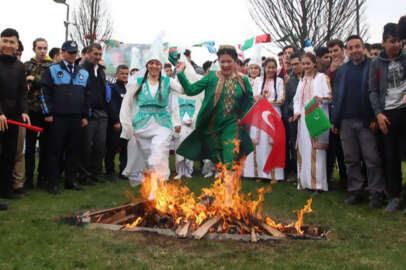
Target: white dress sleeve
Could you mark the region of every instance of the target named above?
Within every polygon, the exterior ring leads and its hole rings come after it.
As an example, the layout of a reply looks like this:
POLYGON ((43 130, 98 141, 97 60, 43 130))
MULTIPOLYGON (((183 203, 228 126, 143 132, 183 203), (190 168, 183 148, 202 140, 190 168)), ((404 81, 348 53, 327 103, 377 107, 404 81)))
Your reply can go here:
POLYGON ((332 92, 330 82, 328 77, 324 74, 320 74, 319 83, 319 87, 318 94, 319 92, 319 97, 324 99, 323 100, 322 103, 328 103, 331 101, 332 97, 332 92))
POLYGON ((133 134, 132 119, 133 115, 138 111, 138 106, 136 105, 135 98, 135 93, 137 90, 138 86, 136 82, 135 82, 129 86, 123 100, 120 111, 120 115, 119 115, 122 128, 121 136, 120 137, 128 140, 132 138, 133 134))
POLYGON ((253 92, 253 96, 257 96, 261 94, 263 78, 262 77, 258 77, 256 78, 255 78, 252 88, 253 92))
POLYGON ((285 89, 283 80, 281 78, 277 78, 276 88, 277 96, 278 98, 276 102, 280 104, 282 104, 285 100, 285 89))
POLYGON ((169 77, 170 83, 170 87, 171 91, 173 91, 179 94, 184 94, 184 91, 181 85, 177 80, 178 79, 170 78, 169 77))
POLYGON ((302 92, 301 94, 302 86, 302 81, 300 81, 297 87, 297 90, 293 100, 293 104, 294 114, 295 114, 301 113, 301 104, 302 92))
POLYGON ((179 126, 181 126, 181 122, 179 108, 178 95, 174 94, 170 94, 170 112, 172 116, 173 125, 174 127, 179 126))

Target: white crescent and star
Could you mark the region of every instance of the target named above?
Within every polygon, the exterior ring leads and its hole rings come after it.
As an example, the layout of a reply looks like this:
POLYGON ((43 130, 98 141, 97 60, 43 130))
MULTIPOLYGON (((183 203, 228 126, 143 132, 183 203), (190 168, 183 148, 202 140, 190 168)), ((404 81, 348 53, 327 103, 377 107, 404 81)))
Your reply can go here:
POLYGON ((272 113, 269 111, 263 111, 261 117, 262 115, 262 118, 268 126, 270 126, 272 130, 275 130, 274 126, 270 123, 269 119, 269 115, 272 113))

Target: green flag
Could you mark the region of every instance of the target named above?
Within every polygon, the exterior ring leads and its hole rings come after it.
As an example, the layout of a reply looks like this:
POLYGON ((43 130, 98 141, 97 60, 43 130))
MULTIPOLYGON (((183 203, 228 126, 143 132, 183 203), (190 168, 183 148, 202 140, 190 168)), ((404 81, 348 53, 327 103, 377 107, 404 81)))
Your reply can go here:
POLYGON ((243 51, 248 49, 252 47, 253 46, 255 42, 255 38, 251 38, 251 39, 246 40, 242 46, 241 45, 241 50, 243 50, 243 51))
POLYGON ((168 59, 172 65, 176 66, 177 63, 179 58, 178 48, 176 47, 171 47, 170 46, 169 51, 168 59))
POLYGON ((305 108, 305 122, 311 137, 314 138, 319 136, 323 133, 331 128, 331 124, 328 118, 320 107, 317 101, 313 98, 305 108))

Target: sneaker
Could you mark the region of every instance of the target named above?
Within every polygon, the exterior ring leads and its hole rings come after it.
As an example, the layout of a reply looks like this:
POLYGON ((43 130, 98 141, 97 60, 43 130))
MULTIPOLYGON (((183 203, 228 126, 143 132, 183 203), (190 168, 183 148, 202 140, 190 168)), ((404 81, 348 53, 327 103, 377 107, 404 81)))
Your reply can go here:
POLYGON ((188 173, 186 173, 185 176, 187 178, 192 178, 192 175, 188 173))
POLYGON ((358 193, 354 193, 350 195, 344 202, 349 205, 355 205, 359 204, 363 202, 363 197, 358 193))
POLYGON ((406 216, 406 207, 403 211, 403 215, 404 213, 406 216))
POLYGON ((183 178, 182 177, 182 175, 178 174, 173 178, 176 180, 183 178))
POLYGON ((384 203, 385 197, 383 193, 374 193, 373 195, 372 193, 368 206, 370 208, 379 208, 383 207, 384 203))
POLYGON ((399 198, 394 198, 390 199, 386 207, 385 208, 385 212, 392 212, 398 210, 400 207, 400 202, 399 198))

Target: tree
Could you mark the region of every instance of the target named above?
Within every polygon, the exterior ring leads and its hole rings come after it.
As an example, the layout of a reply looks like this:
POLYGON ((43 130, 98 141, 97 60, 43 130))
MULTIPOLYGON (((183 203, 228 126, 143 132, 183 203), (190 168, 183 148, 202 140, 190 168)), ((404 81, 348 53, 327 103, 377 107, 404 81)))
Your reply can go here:
POLYGON ((71 34, 71 38, 79 42, 83 47, 87 47, 92 44, 99 40, 109 40, 111 37, 113 29, 111 20, 107 9, 104 0, 81 0, 79 5, 74 11, 73 17, 74 29, 73 34, 71 34))
POLYGON ((358 28, 360 36, 365 38, 368 30, 365 24, 361 24, 366 4, 366 0, 249 0, 249 11, 251 16, 264 33, 270 33, 273 40, 277 42, 278 46, 294 45, 298 48, 304 48, 306 38, 310 40, 315 48, 326 45, 327 42, 332 39, 345 39, 351 34, 356 34, 358 28))

